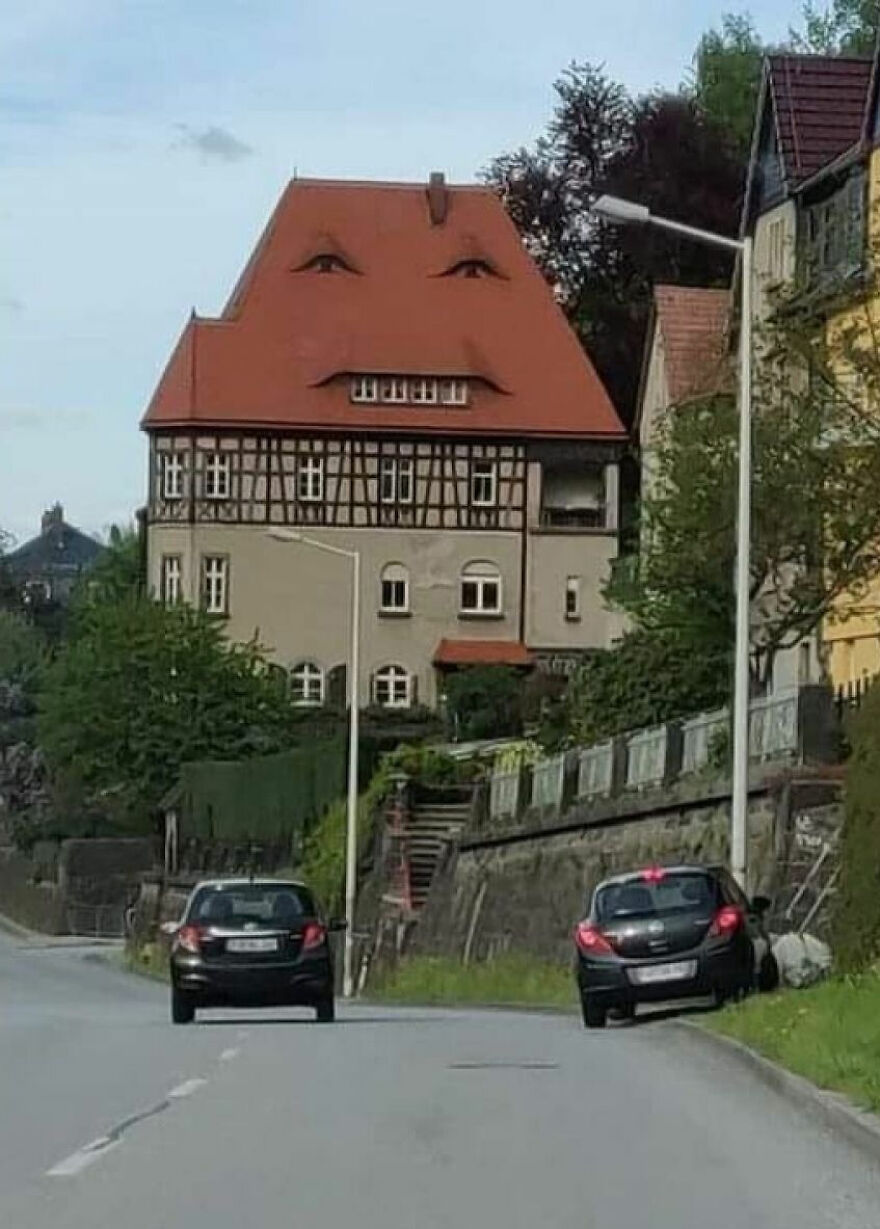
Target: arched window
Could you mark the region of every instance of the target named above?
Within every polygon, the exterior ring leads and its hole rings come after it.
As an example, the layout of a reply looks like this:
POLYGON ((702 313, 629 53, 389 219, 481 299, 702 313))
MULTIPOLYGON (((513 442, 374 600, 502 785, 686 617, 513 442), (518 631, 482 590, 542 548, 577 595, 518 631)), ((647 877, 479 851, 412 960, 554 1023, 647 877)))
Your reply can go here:
POLYGON ((409 613, 409 571, 404 565, 397 563, 389 563, 382 569, 380 581, 380 610, 384 613, 409 613))
POLYGON ((294 702, 301 705, 321 705, 324 701, 325 678, 323 670, 313 662, 304 661, 297 664, 291 672, 291 685, 294 702))
POLYGON ((412 684, 412 677, 405 668, 397 665, 388 665, 376 671, 373 677, 373 700, 378 705, 389 708, 406 708, 411 706, 412 684))
POLYGON ((464 567, 460 580, 460 613, 467 616, 498 615, 502 612, 502 584, 500 572, 494 564, 486 561, 474 561, 464 567))

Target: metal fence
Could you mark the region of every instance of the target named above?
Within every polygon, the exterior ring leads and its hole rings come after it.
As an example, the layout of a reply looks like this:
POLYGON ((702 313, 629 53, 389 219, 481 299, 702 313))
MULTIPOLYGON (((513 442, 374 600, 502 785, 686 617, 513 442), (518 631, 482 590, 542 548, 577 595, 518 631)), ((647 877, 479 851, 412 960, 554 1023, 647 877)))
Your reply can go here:
POLYGON ((796 754, 798 746, 798 695, 797 690, 783 696, 771 696, 765 699, 753 701, 750 707, 749 742, 749 757, 755 760, 766 760, 796 754))
POLYGON ((662 782, 666 769, 666 757, 668 737, 668 727, 664 725, 645 730, 631 735, 627 739, 627 760, 626 783, 628 788, 639 789, 662 782))
POLYGON ((612 739, 579 751, 577 795, 581 800, 611 795, 613 784, 613 768, 614 760, 612 739))
POLYGON ((520 770, 492 774, 490 782, 490 795, 489 810, 491 819, 500 819, 515 816, 518 808, 520 785, 520 770))
POLYGON ((565 754, 560 754, 539 762, 533 767, 531 804, 535 807, 558 807, 562 802, 565 768, 565 754))
POLYGON ((726 708, 700 714, 684 722, 682 726, 682 774, 690 774, 699 772, 709 764, 714 746, 718 740, 722 738, 729 729, 729 713, 726 708))

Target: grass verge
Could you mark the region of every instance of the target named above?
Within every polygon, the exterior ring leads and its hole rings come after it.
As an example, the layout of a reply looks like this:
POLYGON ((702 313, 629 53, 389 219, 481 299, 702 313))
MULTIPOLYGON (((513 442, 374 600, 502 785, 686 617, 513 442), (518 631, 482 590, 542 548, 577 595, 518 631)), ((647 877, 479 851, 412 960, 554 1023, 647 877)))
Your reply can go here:
POLYGON ((167 982, 169 977, 167 952, 159 943, 147 943, 136 947, 131 945, 126 946, 122 955, 124 966, 131 972, 146 976, 158 981, 167 982))
POLYGON ((814 988, 753 997, 705 1020, 707 1027, 741 1042, 823 1088, 842 1092, 858 1105, 880 1111, 880 976, 871 975, 833 979, 814 988))
POLYGON ((370 987, 369 996, 386 1002, 457 1006, 462 1005, 526 1005, 572 1010, 577 1002, 570 969, 521 955, 506 955, 493 960, 465 965, 456 959, 435 957, 416 957, 402 961, 397 967, 370 987))

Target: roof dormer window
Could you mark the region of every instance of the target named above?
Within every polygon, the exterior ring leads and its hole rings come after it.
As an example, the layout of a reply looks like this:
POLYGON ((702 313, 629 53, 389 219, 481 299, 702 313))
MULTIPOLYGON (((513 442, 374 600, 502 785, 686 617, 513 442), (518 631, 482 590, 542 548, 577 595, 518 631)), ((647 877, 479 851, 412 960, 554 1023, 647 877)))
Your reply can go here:
POLYGON ((378 401, 378 390, 379 382, 376 376, 362 375, 355 375, 351 381, 351 398, 352 402, 372 403, 378 401))
POLYGON ((458 261, 447 270, 444 276, 453 276, 469 278, 498 277, 499 275, 496 269, 486 260, 474 257, 458 261))
POLYGON ((354 273, 356 271, 343 257, 330 250, 318 252, 297 268, 297 272, 310 271, 325 274, 340 272, 354 273))

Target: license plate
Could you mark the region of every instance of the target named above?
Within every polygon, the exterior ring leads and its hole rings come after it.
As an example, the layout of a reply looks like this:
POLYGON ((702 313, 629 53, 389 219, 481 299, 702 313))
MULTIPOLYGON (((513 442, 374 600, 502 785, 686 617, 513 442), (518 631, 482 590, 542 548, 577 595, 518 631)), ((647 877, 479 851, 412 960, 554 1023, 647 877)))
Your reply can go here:
POLYGON ((692 979, 696 973, 696 961, 680 961, 655 965, 632 968, 628 971, 630 979, 634 984, 646 985, 692 979))
POLYGON ((234 953, 277 952, 277 940, 273 938, 249 938, 231 938, 227 940, 227 950, 234 953))

